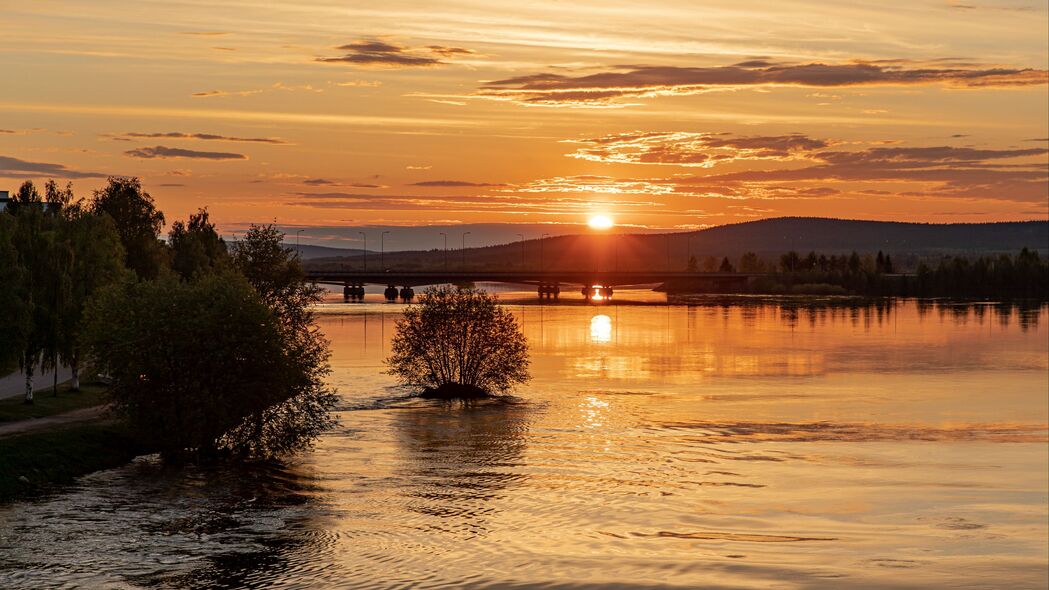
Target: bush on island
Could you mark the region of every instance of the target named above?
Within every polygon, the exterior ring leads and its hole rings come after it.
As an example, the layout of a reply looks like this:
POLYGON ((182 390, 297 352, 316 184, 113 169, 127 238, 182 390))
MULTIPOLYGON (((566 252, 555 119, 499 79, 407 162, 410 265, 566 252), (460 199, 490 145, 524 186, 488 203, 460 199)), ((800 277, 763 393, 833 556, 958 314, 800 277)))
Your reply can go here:
POLYGON ((450 399, 476 398, 507 392, 530 378, 527 341, 512 314, 498 305, 495 297, 481 290, 443 286, 427 289, 418 299, 418 304, 407 308, 402 319, 397 322, 397 331, 392 343, 392 354, 387 360, 390 371, 404 385, 421 389, 423 396, 450 399))

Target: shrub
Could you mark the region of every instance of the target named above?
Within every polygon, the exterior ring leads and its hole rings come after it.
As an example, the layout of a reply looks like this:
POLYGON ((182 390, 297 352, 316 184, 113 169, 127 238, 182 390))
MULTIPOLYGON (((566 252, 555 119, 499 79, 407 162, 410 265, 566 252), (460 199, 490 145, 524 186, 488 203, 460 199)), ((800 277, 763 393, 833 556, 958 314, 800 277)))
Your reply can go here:
POLYGON ((498 305, 494 296, 478 289, 460 289, 447 286, 427 289, 397 323, 397 332, 392 343, 392 354, 387 361, 391 372, 406 386, 424 388, 424 394, 442 397, 465 397, 505 392, 529 379, 527 342, 513 315, 498 305))
POLYGON ((133 434, 167 458, 209 459, 224 455, 256 459, 271 458, 304 446, 333 422, 328 411, 336 399, 322 382, 328 371, 326 350, 319 358, 314 350, 306 354, 250 284, 241 275, 230 272, 205 276, 190 284, 171 277, 119 286, 102 292, 88 310, 87 334, 90 348, 101 369, 114 379, 111 395, 116 411, 125 418, 133 434))

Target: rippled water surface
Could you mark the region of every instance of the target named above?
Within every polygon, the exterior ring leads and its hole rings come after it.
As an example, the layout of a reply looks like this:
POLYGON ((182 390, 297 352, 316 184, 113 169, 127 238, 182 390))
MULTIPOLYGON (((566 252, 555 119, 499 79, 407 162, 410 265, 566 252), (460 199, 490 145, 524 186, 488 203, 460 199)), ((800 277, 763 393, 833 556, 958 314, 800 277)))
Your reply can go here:
POLYGON ((1047 309, 988 305, 812 305, 763 301, 726 305, 702 301, 696 305, 511 305, 531 342, 533 381, 510 400, 462 407, 411 399, 382 371, 400 306, 377 303, 323 306, 321 324, 333 344, 333 382, 342 394, 341 427, 288 466, 236 470, 163 467, 150 459, 90 476, 56 495, 0 508, 0 588, 90 587, 101 588, 1046 588, 1049 557, 1047 494, 1049 487, 1047 309))

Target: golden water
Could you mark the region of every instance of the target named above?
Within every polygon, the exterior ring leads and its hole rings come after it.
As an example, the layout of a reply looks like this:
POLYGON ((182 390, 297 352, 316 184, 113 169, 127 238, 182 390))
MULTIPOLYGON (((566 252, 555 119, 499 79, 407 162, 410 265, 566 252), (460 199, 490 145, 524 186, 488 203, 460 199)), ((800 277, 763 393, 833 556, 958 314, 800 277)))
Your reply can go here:
POLYGON ((533 380, 509 403, 453 405, 411 399, 382 370, 400 305, 323 305, 320 325, 333 343, 333 382, 342 394, 341 427, 288 467, 245 470, 166 468, 149 459, 89 477, 53 496, 0 509, 0 588, 76 587, 439 588, 1046 588, 1049 557, 1049 443, 1049 349, 1046 308, 953 305, 811 306, 756 301, 743 305, 511 305, 531 344, 533 380))

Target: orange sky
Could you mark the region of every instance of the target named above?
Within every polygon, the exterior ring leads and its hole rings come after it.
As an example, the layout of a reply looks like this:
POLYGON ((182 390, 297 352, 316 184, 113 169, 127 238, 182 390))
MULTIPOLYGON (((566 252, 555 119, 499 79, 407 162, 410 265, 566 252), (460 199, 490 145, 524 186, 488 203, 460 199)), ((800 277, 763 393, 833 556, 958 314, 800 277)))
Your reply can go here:
POLYGON ((370 3, 265 1, 1 1, 0 64, 6 75, 0 102, 0 189, 14 190, 23 179, 67 178, 84 197, 110 174, 139 175, 171 222, 205 205, 225 232, 276 218, 282 226, 338 227, 478 223, 577 224, 593 213, 609 214, 620 224, 657 228, 692 228, 780 215, 810 215, 939 222, 1047 219, 1049 16, 1044 2, 954 2, 917 0, 889 8, 878 3, 802 1, 626 2, 397 2, 370 3))

